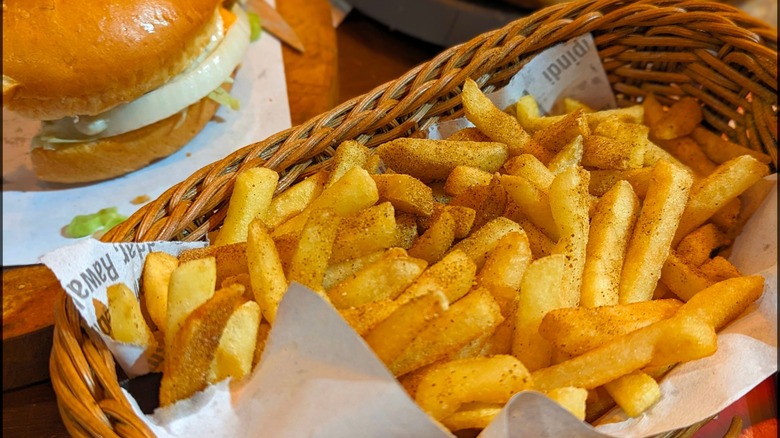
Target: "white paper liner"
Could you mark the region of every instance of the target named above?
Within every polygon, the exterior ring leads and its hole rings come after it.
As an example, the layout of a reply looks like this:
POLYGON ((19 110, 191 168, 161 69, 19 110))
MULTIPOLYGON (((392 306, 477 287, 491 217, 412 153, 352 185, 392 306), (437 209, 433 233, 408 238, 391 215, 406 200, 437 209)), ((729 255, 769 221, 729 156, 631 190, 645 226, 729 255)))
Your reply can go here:
MULTIPOLYGON (((307 437, 357 436, 366 437, 452 437, 450 433, 428 417, 413 401, 361 339, 331 306, 314 293, 294 283, 282 301, 262 359, 252 375, 238 386, 224 382, 147 416, 135 405, 136 413, 161 437, 217 436, 232 437, 266 436, 307 437)), ((718 350, 713 356, 680 365, 672 370, 661 382, 662 398, 656 405, 638 417, 629 419, 617 408, 610 414, 615 423, 593 427, 580 421, 541 394, 531 391, 517 393, 479 437, 642 437, 683 428, 716 414, 760 383, 777 370, 777 184, 734 244, 731 260, 745 274, 760 274, 766 278, 765 294, 737 320, 719 333, 718 350)), ((74 289, 67 286, 68 279, 78 278, 83 269, 101 260, 93 255, 124 251, 122 247, 146 244, 105 244, 89 240, 43 257, 43 261, 53 270, 71 297, 74 289)), ((574 42, 539 56, 544 60, 560 56, 559 49, 568 50, 574 42)), ((93 310, 83 312, 89 326, 96 323, 93 310)), ((138 266, 120 268, 128 275, 139 275, 138 266)), ((119 364, 132 364, 135 359, 119 357, 119 364)), ((105 297, 105 284, 92 295, 105 297)), ((568 84, 589 80, 575 77, 566 80, 568 84)), ((76 297, 81 303, 90 303, 92 297, 76 297)), ((533 84, 521 88, 535 90, 541 87, 533 84)), ((137 278, 128 280, 129 285, 137 287, 137 278)), ((172 246, 171 251, 181 250, 182 246, 172 246)), ((582 74, 591 70, 577 68, 582 74)), ((767 178, 776 182, 776 174, 767 178)), ((585 97, 580 99, 593 106, 585 97)))

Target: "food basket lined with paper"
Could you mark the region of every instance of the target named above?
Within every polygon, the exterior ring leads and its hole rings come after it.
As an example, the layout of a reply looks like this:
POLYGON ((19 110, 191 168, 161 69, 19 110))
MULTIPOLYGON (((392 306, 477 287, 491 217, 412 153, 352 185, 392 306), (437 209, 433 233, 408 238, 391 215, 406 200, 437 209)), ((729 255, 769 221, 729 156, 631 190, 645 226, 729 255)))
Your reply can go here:
MULTIPOLYGON (((175 283, 211 270, 212 281, 230 291, 203 298, 197 324, 170 307, 160 323, 148 301, 145 310, 164 335, 146 334, 144 343, 165 345, 160 403, 170 406, 200 390, 195 380, 216 380, 221 371, 200 360, 191 363, 203 371, 196 377, 177 371, 195 351, 162 338, 196 339, 195 334, 231 324, 233 309, 257 306, 245 319, 273 321, 273 330, 252 379, 231 393, 226 383, 212 385, 180 412, 150 423, 120 389, 111 350, 79 312, 85 302, 67 296, 58 308, 50 369, 63 421, 74 435, 178 434, 187 429, 184 412, 200 414, 199 430, 245 430, 247 415, 256 427, 292 426, 335 433, 381 426, 385 436, 414 432, 446 434, 443 429, 485 428, 484 436, 499 436, 518 413, 546 407, 559 422, 536 421, 541 429, 572 425, 583 436, 599 436, 576 419, 622 407, 609 421, 620 426, 656 403, 675 398, 662 390, 669 366, 724 350, 715 334, 745 310, 759 311, 776 297, 776 290, 761 297, 765 280, 712 252, 728 245, 774 184, 756 183, 776 168, 776 31, 730 7, 718 3, 585 1, 554 6, 448 50, 405 75, 308 122, 245 148, 193 174, 105 235, 104 242, 213 241, 207 249, 186 249, 176 260, 190 275, 170 275, 167 306, 171 306, 175 283), (652 303, 635 331, 599 341, 598 318, 636 320, 629 303, 652 303), (588 66, 586 54, 589 44, 606 74, 601 81, 574 81, 556 97, 544 92, 588 66), (290 380, 282 359, 306 359, 318 363, 319 379, 290 380), (635 264, 617 278, 604 267, 624 261, 588 255, 592 243, 635 264), (318 322, 324 338, 307 347, 295 333, 318 322), (600 85, 609 85, 619 109, 585 95, 600 85), (319 423, 303 395, 329 394, 319 423), (517 80, 525 91, 505 102, 491 92, 512 88, 517 80), (279 278, 307 285, 316 295, 293 287, 281 301, 286 286, 279 278), (463 114, 475 127, 448 132, 463 114), (608 372, 593 373, 589 361, 610 363, 608 372), (545 287, 568 291, 545 303, 545 287), (593 336, 565 338, 591 323, 593 336), (625 227, 623 240, 610 241, 620 222, 625 227), (422 138, 435 132, 448 138, 444 143, 422 138), (241 259, 245 271, 223 272, 218 266, 235 268, 241 259), (548 87, 530 85, 529 70, 548 87), (585 311, 601 308, 617 309, 610 315, 585 311), (262 223, 255 220, 258 206, 265 206, 262 223), (540 63, 557 46, 554 62, 540 63), (620 368, 602 358, 622 357, 620 368), (509 411, 501 407, 518 391, 509 411), (337 308, 354 332, 327 305, 337 308), (363 251, 373 243, 374 259, 363 251), (449 395, 434 389, 452 387, 449 395), (401 376, 402 389, 391 377, 401 376)), ((112 313, 124 292, 108 288, 105 333, 123 333, 112 313)), ((756 345, 761 378, 772 372, 763 361, 777 345, 756 345)), ((114 266, 98 259, 92 272, 110 277, 114 266)), ((140 254, 119 245, 110 251, 138 259, 140 254)), ((742 380, 725 397, 740 396, 742 380)))

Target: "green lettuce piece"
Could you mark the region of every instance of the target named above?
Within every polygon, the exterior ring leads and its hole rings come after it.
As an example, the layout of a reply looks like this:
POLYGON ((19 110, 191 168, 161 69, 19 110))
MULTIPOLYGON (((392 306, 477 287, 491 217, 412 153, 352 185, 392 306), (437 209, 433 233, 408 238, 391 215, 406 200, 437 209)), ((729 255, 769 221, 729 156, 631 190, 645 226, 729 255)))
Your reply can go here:
POLYGON ((250 26, 250 42, 256 41, 260 38, 262 31, 262 26, 260 17, 254 12, 248 10, 247 15, 250 26))
POLYGON ((85 237, 98 232, 104 233, 127 218, 126 216, 119 214, 116 207, 110 207, 102 209, 96 213, 75 216, 69 224, 65 227, 64 232, 65 237, 76 238, 85 237))

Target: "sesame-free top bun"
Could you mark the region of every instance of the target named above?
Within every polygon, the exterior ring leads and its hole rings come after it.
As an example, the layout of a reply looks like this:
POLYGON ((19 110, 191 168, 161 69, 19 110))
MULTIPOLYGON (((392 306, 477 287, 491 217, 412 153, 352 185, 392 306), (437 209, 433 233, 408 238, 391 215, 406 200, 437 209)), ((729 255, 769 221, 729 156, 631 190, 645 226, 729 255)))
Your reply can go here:
MULTIPOLYGON (((119 176, 142 168, 156 160, 170 155, 185 145, 201 131, 218 109, 219 103, 206 97, 179 113, 150 125, 127 133, 90 142, 81 143, 49 149, 38 147, 32 149, 31 156, 35 172, 38 178, 45 181, 63 183, 81 183, 99 181, 119 176)), ((222 88, 229 89, 230 85, 226 83, 222 88)))
POLYGON ((95 115, 125 102, 132 101, 147 92, 158 87, 183 70, 205 47, 216 28, 216 9, 222 0, 128 0, 124 1, 24 0, 3 0, 3 106, 26 117, 42 120, 53 120, 76 115, 95 115))

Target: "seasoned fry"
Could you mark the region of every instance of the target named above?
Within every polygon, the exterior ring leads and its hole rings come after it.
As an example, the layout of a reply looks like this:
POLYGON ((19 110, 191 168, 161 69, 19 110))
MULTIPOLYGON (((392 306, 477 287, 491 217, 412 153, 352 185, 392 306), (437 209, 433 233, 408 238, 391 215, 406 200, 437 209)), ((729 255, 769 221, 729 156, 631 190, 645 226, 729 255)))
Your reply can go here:
POLYGON ((264 217, 269 207, 273 194, 276 189, 279 177, 278 172, 265 168, 250 168, 240 173, 236 178, 227 213, 222 227, 217 235, 213 245, 217 246, 246 241, 247 229, 250 222, 257 217, 264 217))
POLYGON ((430 216, 433 212, 434 199, 433 198, 432 189, 419 180, 408 175, 402 174, 384 174, 382 175, 372 175, 379 194, 379 202, 389 201, 396 210, 423 216, 430 216))
POLYGON ((633 372, 605 384, 604 387, 609 394, 622 409, 631 417, 636 417, 656 403, 660 399, 661 395, 660 387, 654 378, 639 370, 633 372))
POLYGON ((151 252, 146 257, 142 273, 142 287, 145 307, 152 321, 160 331, 164 331, 166 327, 168 292, 170 277, 173 271, 179 264, 179 258, 163 252, 151 252))
POLYGON ((275 321, 278 306, 286 291, 288 284, 276 246, 261 221, 255 220, 249 225, 246 255, 252 289, 255 299, 261 309, 263 317, 271 323, 275 321))
POLYGON ((333 158, 333 162, 325 188, 330 187, 348 171, 355 167, 365 167, 366 163, 371 152, 367 147, 354 140, 348 140, 341 143, 336 149, 333 158))
POLYGON ((111 336, 114 340, 125 343, 132 344, 152 349, 157 345, 152 331, 147 324, 142 313, 140 303, 135 294, 129 287, 122 283, 118 283, 108 286, 107 291, 108 308, 110 320, 111 336))

